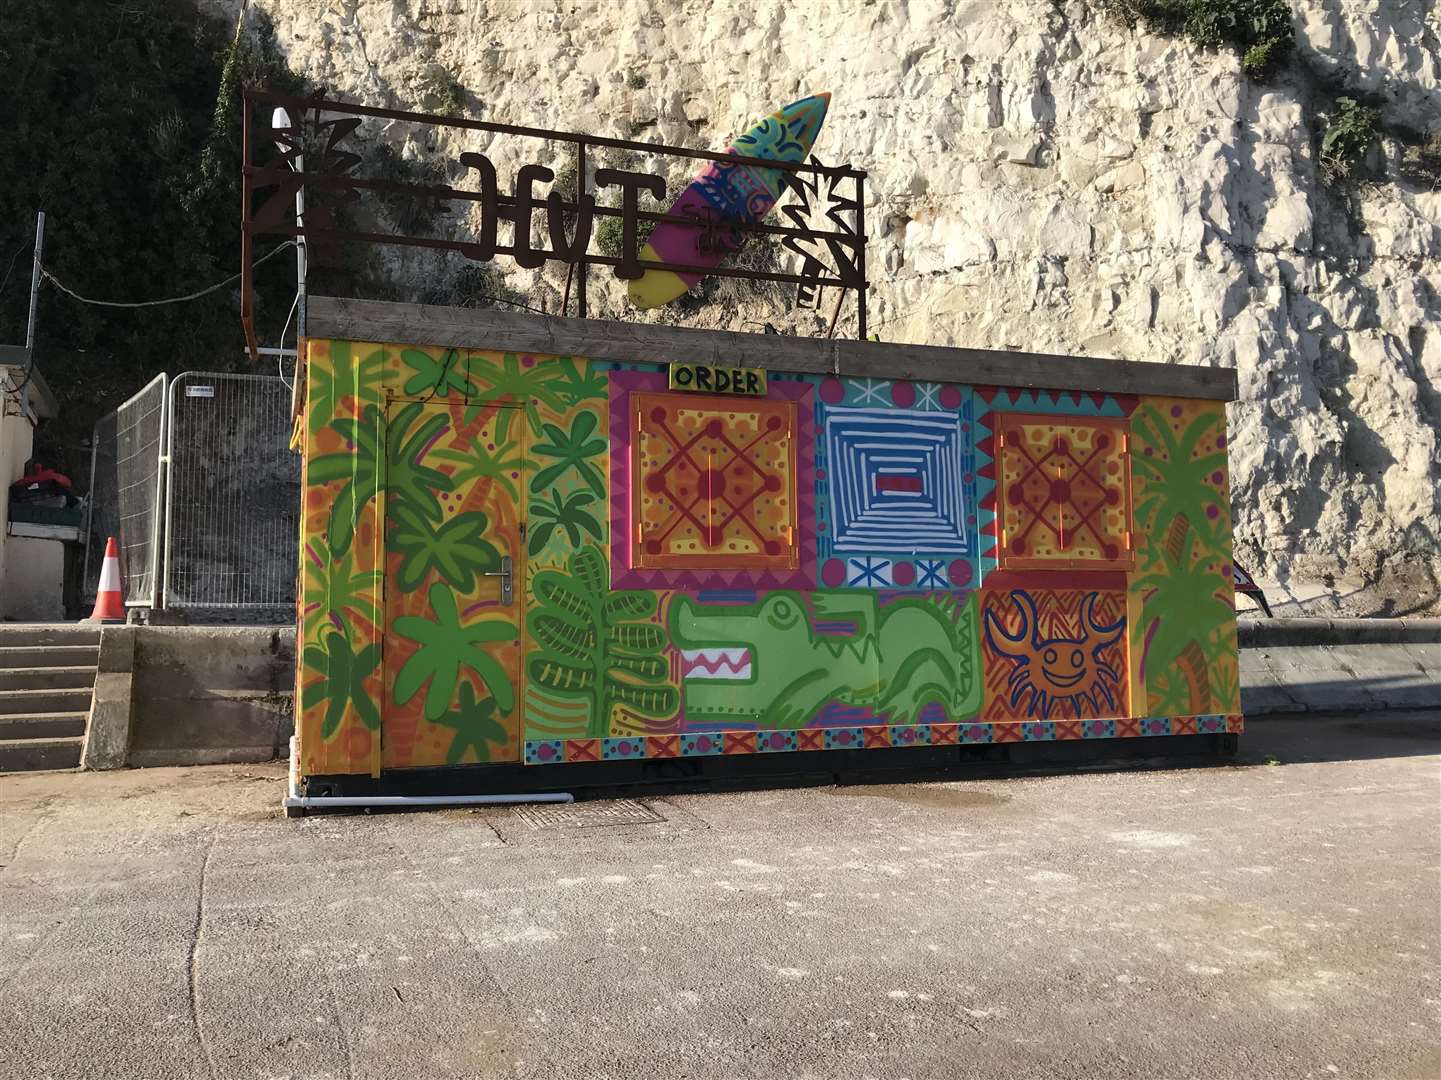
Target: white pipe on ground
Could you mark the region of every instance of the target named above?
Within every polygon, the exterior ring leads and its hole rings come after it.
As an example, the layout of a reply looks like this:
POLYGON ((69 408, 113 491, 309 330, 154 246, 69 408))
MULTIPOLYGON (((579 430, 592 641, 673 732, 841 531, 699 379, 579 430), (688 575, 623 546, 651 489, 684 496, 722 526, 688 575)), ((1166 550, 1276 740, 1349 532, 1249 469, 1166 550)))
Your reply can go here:
POLYGON ((524 793, 439 796, 302 796, 298 794, 300 782, 298 740, 293 735, 289 741, 289 765, 288 792, 282 801, 284 809, 288 810, 353 807, 358 808, 494 805, 537 803, 570 803, 575 801, 572 793, 524 793))
POLYGON ((406 807, 522 804, 527 803, 569 803, 575 801, 572 793, 520 793, 442 796, 289 796, 284 799, 285 808, 406 807))

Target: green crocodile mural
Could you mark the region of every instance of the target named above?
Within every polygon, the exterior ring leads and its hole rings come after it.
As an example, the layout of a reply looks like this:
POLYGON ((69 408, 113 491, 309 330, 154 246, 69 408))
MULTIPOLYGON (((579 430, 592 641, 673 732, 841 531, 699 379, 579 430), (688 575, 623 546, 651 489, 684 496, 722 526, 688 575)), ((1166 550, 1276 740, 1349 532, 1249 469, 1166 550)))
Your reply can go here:
POLYGON ((975 596, 902 597, 883 604, 872 590, 837 590, 809 594, 774 591, 753 605, 703 604, 681 594, 670 601, 668 619, 673 646, 681 651, 684 680, 684 713, 688 721, 733 721, 775 730, 804 727, 828 702, 865 707, 897 724, 915 723, 926 704, 939 703, 953 722, 974 715, 983 703, 975 596))

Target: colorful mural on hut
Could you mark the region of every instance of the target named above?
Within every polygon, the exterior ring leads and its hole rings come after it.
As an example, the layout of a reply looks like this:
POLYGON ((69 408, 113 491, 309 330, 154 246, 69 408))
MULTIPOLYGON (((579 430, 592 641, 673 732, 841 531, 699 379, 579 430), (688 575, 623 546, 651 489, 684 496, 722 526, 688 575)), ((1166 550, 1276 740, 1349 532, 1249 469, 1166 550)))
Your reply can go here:
POLYGON ((420 766, 577 761, 1234 731, 1240 728, 1223 408, 1220 403, 772 373, 763 399, 669 390, 662 367, 499 352, 320 341, 308 345, 298 732, 303 775, 351 774, 420 766))
POLYGON ((1132 418, 1133 441, 1132 462, 1139 563, 1129 585, 1136 622, 1131 647, 1139 684, 1144 687, 1146 714, 1169 715, 1240 711, 1240 695, 1224 406, 1220 402, 1159 398, 1144 399, 1132 418))

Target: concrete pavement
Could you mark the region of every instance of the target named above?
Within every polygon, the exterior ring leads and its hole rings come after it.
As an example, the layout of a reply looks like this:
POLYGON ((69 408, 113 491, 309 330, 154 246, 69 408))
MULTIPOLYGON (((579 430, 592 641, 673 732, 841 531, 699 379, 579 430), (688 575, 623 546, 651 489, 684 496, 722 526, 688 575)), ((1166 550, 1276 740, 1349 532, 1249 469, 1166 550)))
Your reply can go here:
POLYGON ((1259 720, 1249 727, 1236 765, 959 782, 659 796, 578 806, 570 821, 510 810, 281 819, 279 765, 3 777, 0 791, 0 1077, 769 1077, 1436 1077, 1441 1066, 1441 713, 1391 713, 1381 716, 1259 720))

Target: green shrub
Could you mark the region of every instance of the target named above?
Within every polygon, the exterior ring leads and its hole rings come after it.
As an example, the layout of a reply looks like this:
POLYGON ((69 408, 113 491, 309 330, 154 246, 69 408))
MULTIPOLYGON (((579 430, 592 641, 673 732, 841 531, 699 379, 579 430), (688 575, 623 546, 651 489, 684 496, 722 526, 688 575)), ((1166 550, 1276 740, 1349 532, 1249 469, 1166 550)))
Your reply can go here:
MULTIPOLYGON (((621 218, 606 216, 597 219, 594 229, 594 238, 597 249, 603 254, 609 257, 618 258, 622 256, 623 234, 623 223, 621 218)), ((655 223, 647 220, 639 220, 637 224, 637 251, 644 246, 653 230, 655 223)), ((651 206, 641 205, 640 209, 661 212, 664 208, 656 204, 651 206)))
POLYGON ((509 306, 519 301, 522 297, 507 285, 501 272, 493 263, 468 263, 463 265, 451 276, 423 291, 419 298, 421 303, 471 308, 491 307, 498 303, 509 306))
POLYGON ((1198 44, 1213 47, 1229 44, 1244 48, 1292 36, 1291 12, 1284 0, 1189 0, 1186 4, 1185 34, 1198 44))
POLYGON ((1290 51, 1294 41, 1290 8, 1284 0, 1099 0, 1101 8, 1126 25, 1133 27, 1141 23, 1154 32, 1173 35, 1183 35, 1199 46, 1213 48, 1232 46, 1243 51, 1242 68, 1250 78, 1262 79, 1273 75, 1280 62, 1290 51))
POLYGON ((1266 82, 1277 72, 1281 61, 1291 52, 1292 41, 1286 38, 1276 37, 1254 45, 1247 49, 1242 58, 1242 71, 1255 82, 1266 82))
POLYGON ((627 76, 626 81, 627 87, 633 90, 643 89, 647 84, 647 78, 643 73, 633 72, 627 76))
POLYGON ((564 164, 554 170, 554 178, 548 190, 556 192, 569 201, 574 201, 577 184, 578 171, 576 158, 573 153, 564 164))
POLYGON ((1429 185, 1432 189, 1441 188, 1441 130, 1420 138, 1419 142, 1408 147, 1403 156, 1402 165, 1403 173, 1413 180, 1429 185))
POLYGON ((433 65, 419 81, 421 107, 424 111, 447 117, 460 117, 465 114, 467 94, 465 89, 452 72, 439 65, 433 65))
MULTIPOLYGON (((439 163, 404 158, 388 144, 377 143, 363 155, 363 175, 370 178, 411 185, 442 185, 447 179, 445 170, 439 163)), ((439 199, 428 195, 413 196, 390 192, 375 192, 374 196, 399 231, 409 235, 430 235, 434 230, 436 219, 444 210, 439 199)))
MULTIPOLYGON (((242 112, 238 92, 243 84, 301 96, 317 89, 287 69, 266 15, 251 5, 243 32, 236 38, 234 8, 224 22, 210 19, 195 4, 154 0, 141 4, 96 0, 2 0, 0 15, 0 69, 11 74, 0 96, 0 279, 16 251, 12 277, 0 295, 0 342, 23 335, 29 304, 30 253, 37 207, 48 210, 45 263, 58 279, 85 296, 117 301, 138 301, 186 294, 223 280, 239 270, 236 240, 240 213, 242 112)), ((187 356, 205 368, 246 366, 235 288, 225 288, 189 302, 135 309, 87 306, 48 286, 40 294, 37 321, 37 364, 63 408, 37 432, 52 439, 55 465, 74 478, 89 476, 90 453, 80 449, 98 416, 117 406, 162 369, 174 371, 187 356)), ((273 257, 255 269, 256 330, 263 344, 277 345, 295 294, 295 261, 292 254, 273 257)), ((253 110, 250 132, 255 164, 269 165, 276 157, 269 106, 253 110)), ((285 239, 279 235, 255 239, 257 260, 285 239)))
MULTIPOLYGON (((595 247, 606 256, 617 258, 622 256, 623 226, 621 217, 596 216, 593 229, 595 247)), ((647 192, 639 192, 637 207, 640 211, 661 213, 667 210, 676 193, 686 185, 667 182, 666 203, 655 199, 647 192)), ((631 151, 602 151, 598 165, 615 169, 634 170, 640 166, 636 156, 631 151)), ((645 245, 656 223, 642 218, 636 222, 637 240, 637 251, 645 245)), ((618 209, 618 195, 607 195, 602 205, 618 209)))
POLYGON ((1380 111, 1347 97, 1337 98, 1337 111, 1327 126, 1321 142, 1320 162, 1324 178, 1331 183, 1347 183, 1359 180, 1364 173, 1365 159, 1377 139, 1380 111))

